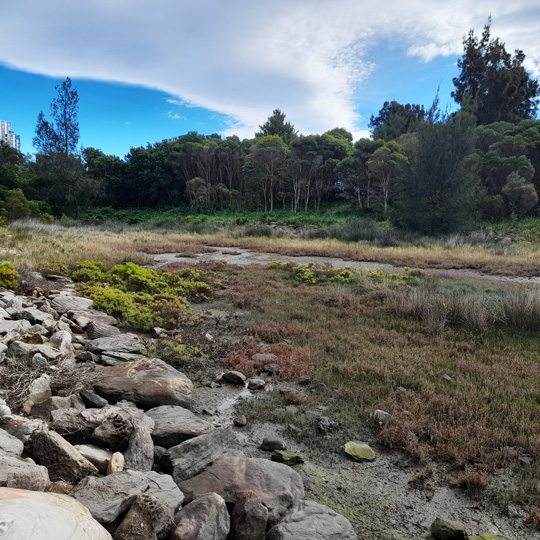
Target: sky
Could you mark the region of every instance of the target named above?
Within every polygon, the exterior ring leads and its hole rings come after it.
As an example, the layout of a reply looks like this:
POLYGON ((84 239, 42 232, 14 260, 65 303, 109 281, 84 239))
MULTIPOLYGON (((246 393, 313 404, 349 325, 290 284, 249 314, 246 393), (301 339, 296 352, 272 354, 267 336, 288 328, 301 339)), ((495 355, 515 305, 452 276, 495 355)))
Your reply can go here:
POLYGON ((194 131, 250 138, 276 107, 282 109, 301 134, 316 134, 339 126, 350 130, 356 138, 369 135, 368 123, 387 100, 430 106, 439 89, 440 106, 454 108, 452 78, 458 74, 457 61, 462 54, 462 38, 472 27, 479 35, 490 14, 492 18, 491 36, 503 39, 509 52, 519 47, 526 53, 526 67, 533 77, 540 77, 540 3, 536 0, 406 0, 266 0, 262 2, 247 0, 87 0, 78 3, 71 0, 19 0, 2 5, 0 61, 0 119, 11 121, 13 131, 21 136, 22 152, 33 153, 32 139, 40 109, 48 116, 50 104, 56 94, 55 87, 69 76, 79 93, 80 145, 123 157, 132 148, 194 131))

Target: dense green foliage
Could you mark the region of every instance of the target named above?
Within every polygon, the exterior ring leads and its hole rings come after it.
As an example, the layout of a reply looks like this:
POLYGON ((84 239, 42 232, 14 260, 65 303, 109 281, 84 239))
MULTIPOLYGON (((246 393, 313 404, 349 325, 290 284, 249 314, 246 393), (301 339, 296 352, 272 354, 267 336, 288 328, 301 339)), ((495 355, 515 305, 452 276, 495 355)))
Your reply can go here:
POLYGON ((93 261, 82 261, 77 264, 77 268, 72 274, 72 278, 78 285, 79 290, 94 301, 95 308, 120 318, 127 325, 140 330, 148 331, 157 326, 168 328, 175 328, 185 319, 190 300, 205 299, 211 293, 211 288, 199 270, 183 270, 159 273, 153 270, 144 268, 129 262, 115 266, 106 271, 102 262, 93 261))
POLYGON ((15 269, 14 265, 10 263, 0 263, 0 287, 4 287, 10 289, 16 289, 18 285, 19 273, 15 269))

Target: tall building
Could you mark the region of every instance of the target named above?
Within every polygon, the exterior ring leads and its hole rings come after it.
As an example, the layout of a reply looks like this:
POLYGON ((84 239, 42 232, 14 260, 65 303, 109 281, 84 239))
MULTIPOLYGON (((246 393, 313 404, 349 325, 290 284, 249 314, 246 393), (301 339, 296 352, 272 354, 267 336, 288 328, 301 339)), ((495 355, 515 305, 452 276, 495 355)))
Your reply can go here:
POLYGON ((14 148, 20 152, 20 136, 14 133, 11 129, 11 122, 7 121, 0 120, 0 140, 6 143, 13 148, 14 148))

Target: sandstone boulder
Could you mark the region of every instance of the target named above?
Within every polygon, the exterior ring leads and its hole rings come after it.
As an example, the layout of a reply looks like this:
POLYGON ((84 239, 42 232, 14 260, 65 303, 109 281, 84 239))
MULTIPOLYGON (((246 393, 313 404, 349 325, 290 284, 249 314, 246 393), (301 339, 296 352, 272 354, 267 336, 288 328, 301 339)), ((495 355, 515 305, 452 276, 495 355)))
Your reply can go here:
POLYGON ((100 395, 113 402, 124 399, 132 402, 146 409, 162 405, 176 405, 185 406, 189 404, 193 386, 192 382, 183 374, 161 360, 154 358, 128 362, 111 367, 103 368, 100 373, 104 377, 95 385, 95 389, 100 395))
POLYGON ((43 493, 18 489, 0 488, 0 509, 2 538, 13 540, 112 540, 110 534, 92 518, 88 510, 74 499, 68 496, 50 493, 43 493))

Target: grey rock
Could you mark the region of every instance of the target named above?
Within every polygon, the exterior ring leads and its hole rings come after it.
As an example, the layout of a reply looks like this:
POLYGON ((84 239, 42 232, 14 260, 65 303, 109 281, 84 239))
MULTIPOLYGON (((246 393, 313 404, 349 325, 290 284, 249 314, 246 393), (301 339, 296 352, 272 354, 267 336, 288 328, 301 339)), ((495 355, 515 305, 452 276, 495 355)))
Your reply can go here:
POLYGON ((187 480, 200 473, 214 462, 222 459, 227 456, 237 456, 243 454, 236 436, 232 431, 223 429, 215 429, 207 434, 188 440, 176 446, 169 449, 159 461, 166 471, 170 472, 177 483, 187 480))
POLYGON ((128 353, 139 353, 144 349, 144 345, 140 341, 137 334, 129 333, 108 337, 104 337, 87 341, 87 347, 89 351, 96 353, 101 353, 105 351, 110 351, 128 353))
POLYGON ((37 353, 39 353, 49 360, 56 360, 63 354, 59 350, 54 348, 47 344, 35 344, 33 345, 18 341, 14 341, 9 345, 8 354, 11 356, 17 357, 29 360, 37 353))
POLYGON ((265 387, 266 383, 263 379, 257 378, 253 378, 248 380, 248 389, 253 390, 257 390, 261 389, 265 387))
POLYGON ((74 445, 74 448, 84 457, 94 465, 101 474, 106 474, 109 463, 114 452, 95 445, 74 445))
POLYGON ((81 328, 85 328, 90 322, 94 322, 102 324, 111 325, 117 325, 118 323, 117 319, 100 311, 94 310, 80 310, 74 309, 67 312, 67 316, 78 324, 81 328))
POLYGON ((43 491, 50 484, 49 475, 46 467, 37 465, 30 460, 25 460, 14 454, 0 451, 0 487, 4 487, 33 490, 34 491, 43 491))
POLYGON ((283 372, 283 368, 278 364, 274 363, 270 363, 263 366, 262 371, 264 373, 266 373, 270 375, 279 375, 283 372))
POLYGON ((244 385, 246 380, 246 376, 243 374, 237 371, 229 371, 225 373, 224 373, 222 377, 222 380, 230 384, 237 385, 244 385))
POLYGON ((68 352, 72 352, 71 343, 72 345, 72 337, 71 333, 65 330, 61 330, 53 334, 50 338, 50 345, 64 353, 68 352))
POLYGON ((89 299, 73 296, 63 295, 59 295, 54 298, 51 303, 51 308, 58 312, 59 314, 63 314, 73 310, 76 311, 86 310, 90 309, 93 304, 93 301, 89 299))
POLYGON ((260 446, 261 450, 269 451, 280 450, 286 450, 286 444, 283 440, 273 437, 267 437, 263 439, 263 440, 260 446))
POLYGON ((40 419, 29 419, 25 417, 16 415, 6 416, 0 417, 0 428, 4 429, 7 432, 21 441, 26 445, 32 434, 36 429, 43 429, 47 426, 44 421, 40 419))
POLYGON ((166 537, 174 525, 174 513, 171 507, 165 504, 154 496, 146 494, 138 494, 133 502, 125 518, 115 532, 114 538, 120 540, 160 540, 166 537))
POLYGON ((304 489, 301 476, 288 466, 263 459, 253 458, 225 458, 217 462, 200 474, 189 480, 180 483, 180 488, 184 493, 188 502, 193 500, 207 493, 219 493, 228 504, 235 504, 243 493, 248 490, 256 492, 262 503, 269 509, 268 522, 270 526, 275 525, 287 512, 290 508, 304 497, 304 489))
POLYGON ((32 416, 39 417, 50 421, 52 411, 62 409, 71 409, 84 410, 85 407, 84 403, 78 395, 71 395, 66 397, 54 396, 33 406, 31 412, 32 416))
POLYGON ((22 455, 24 448, 24 443, 6 431, 0 428, 0 451, 17 455, 18 456, 22 455))
POLYGON ((155 444, 168 448, 179 444, 189 439, 206 433, 213 429, 213 425, 211 423, 201 419, 189 410, 182 407, 169 405, 165 405, 148 410, 146 414, 154 420, 155 424, 152 434, 152 438, 155 444))
POLYGON ((86 331, 88 335, 88 338, 92 340, 96 339, 116 336, 120 334, 120 330, 115 326, 107 324, 100 323, 99 321, 91 321, 86 328, 86 331))
POLYGON ((95 384, 94 388, 100 395, 113 402, 124 399, 132 402, 143 408, 150 408, 162 405, 176 405, 185 406, 191 403, 192 382, 183 374, 161 360, 160 359, 147 359, 124 363, 117 366, 103 368, 100 372, 103 378, 95 384))
POLYGON ((75 482, 89 475, 93 475, 98 473, 97 468, 93 465, 85 458, 67 441, 60 435, 54 431, 42 430, 35 430, 30 438, 29 445, 31 454, 37 462, 47 467, 50 477, 53 481, 62 480, 69 482, 75 482))
POLYGON ((59 319, 59 315, 57 311, 51 308, 49 304, 46 303, 41 306, 38 309, 43 312, 53 317, 53 319, 57 320, 59 319))
POLYGON ((92 362, 97 363, 100 357, 98 355, 85 350, 80 350, 82 351, 76 351, 75 354, 75 359, 80 362, 92 362))
POLYGON ((338 514, 326 506, 308 500, 297 503, 290 513, 284 517, 282 521, 267 533, 266 540, 359 540, 350 523, 345 517, 338 514))
POLYGON ((7 320, 0 320, 0 334, 7 334, 11 332, 16 332, 17 334, 21 334, 30 329, 32 325, 28 320, 23 319, 21 320, 13 320, 15 321, 7 320))
POLYGON ((231 531, 228 540, 265 540, 265 534, 268 517, 268 510, 262 503, 254 491, 248 491, 243 493, 235 505, 231 514, 231 531))
POLYGON ((134 417, 134 430, 129 440, 127 449, 125 453, 125 464, 126 468, 144 472, 148 472, 152 470, 154 463, 154 442, 151 434, 154 427, 154 420, 140 411, 140 414, 134 417))
POLYGON ((35 353, 32 357, 28 363, 30 368, 37 371, 39 370, 42 371, 48 368, 49 367, 49 363, 45 357, 40 353, 35 353))
POLYGON ((55 322, 53 316, 48 314, 34 307, 30 307, 22 310, 16 314, 16 319, 25 319, 29 321, 33 324, 39 324, 43 326, 48 329, 54 328, 55 322))
POLYGON ((50 375, 44 374, 39 377, 30 383, 28 390, 28 396, 27 400, 33 404, 37 404, 45 401, 52 397, 52 393, 50 385, 50 375))
POLYGON ((126 408, 118 407, 112 407, 107 410, 102 422, 95 428, 92 437, 93 441, 114 451, 120 451, 125 449, 130 439, 135 428, 133 412, 126 408))
POLYGON ((247 420, 245 416, 246 415, 238 415, 240 416, 236 416, 233 420, 234 425, 238 427, 243 427, 247 425, 247 420))
POLYGON ((258 362, 263 362, 271 364, 273 362, 277 359, 276 355, 272 353, 257 353, 253 355, 252 355, 251 359, 258 362))
POLYGON ((129 362, 139 360, 143 360, 147 358, 146 356, 140 354, 130 353, 125 353, 113 351, 105 351, 101 353, 99 361, 100 364, 107 366, 114 366, 125 362, 129 362))
POLYGON ((446 521, 438 517, 431 525, 431 532, 435 540, 467 540, 468 537, 462 525, 446 521))
POLYGON ((160 475, 154 472, 145 473, 128 470, 99 478, 90 476, 78 483, 70 494, 89 509, 92 515, 98 522, 106 524, 113 523, 118 516, 127 511, 138 494, 144 493, 152 495, 175 510, 182 504, 185 497, 169 475, 160 475))
POLYGON ((50 414, 51 420, 50 427, 72 444, 86 444, 91 442, 94 429, 98 426, 100 422, 96 422, 83 416, 88 410, 82 411, 79 409, 60 409, 56 410, 52 410, 50 414))
POLYGON ((170 540, 225 540, 230 530, 230 519, 227 510, 226 503, 222 497, 214 493, 209 493, 188 504, 184 507, 176 514, 175 519, 177 526, 170 540))
POLYGON ((96 394, 93 390, 89 389, 84 389, 79 392, 79 394, 84 403, 87 407, 98 408, 104 407, 108 405, 108 401, 96 394))

